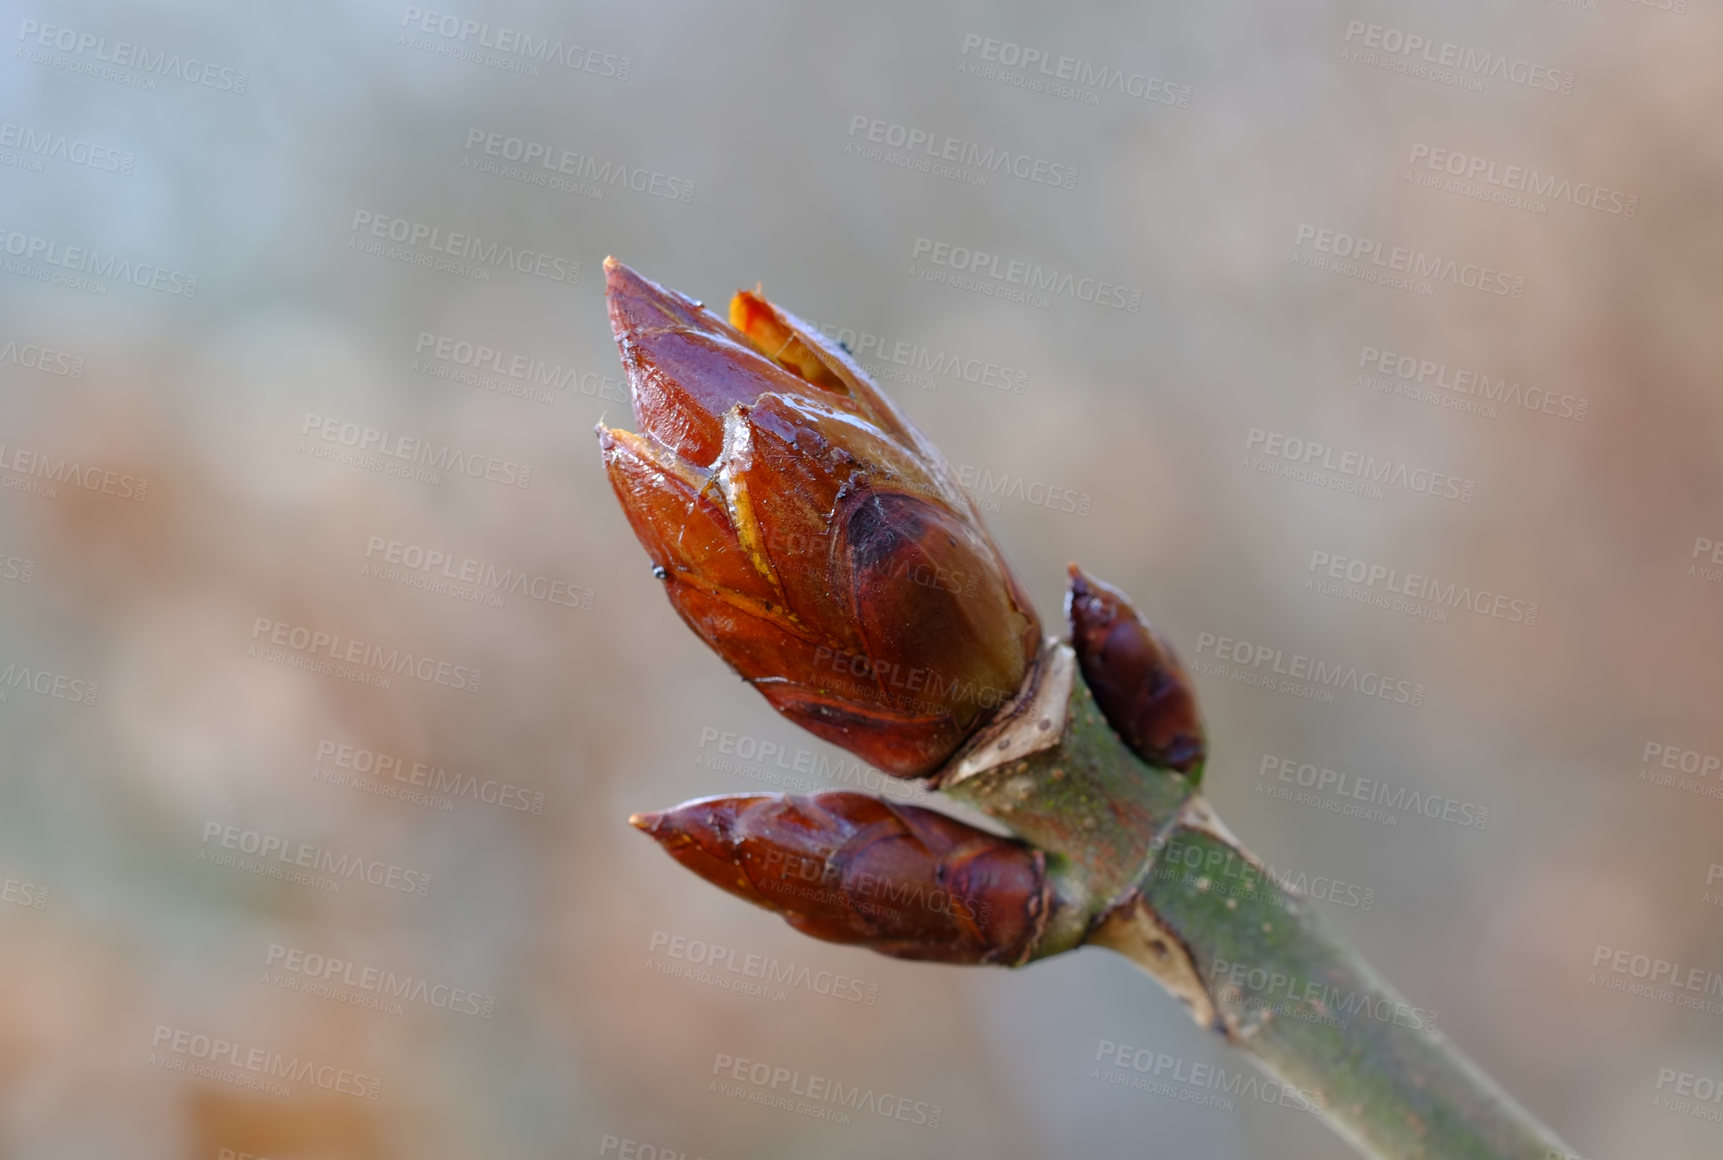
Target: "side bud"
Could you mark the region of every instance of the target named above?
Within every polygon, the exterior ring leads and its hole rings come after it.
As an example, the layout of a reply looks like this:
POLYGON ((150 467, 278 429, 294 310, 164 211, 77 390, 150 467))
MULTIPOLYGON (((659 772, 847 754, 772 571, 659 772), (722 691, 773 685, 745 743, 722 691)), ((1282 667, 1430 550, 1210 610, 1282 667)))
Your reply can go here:
POLYGON ((851 792, 828 792, 810 795, 757 794, 701 798, 661 812, 635 815, 630 820, 686 867, 729 892, 779 914, 801 932, 826 941, 863 946, 899 958, 963 964, 1019 965, 1051 950, 1044 937, 1057 912, 1066 907, 1050 877, 1044 852, 935 812, 851 792))
POLYGON ((1150 765, 1178 772, 1199 783, 1206 754, 1205 734, 1191 681, 1168 641, 1145 620, 1122 593, 1071 564, 1066 609, 1074 649, 1083 678, 1108 723, 1130 749, 1150 765))

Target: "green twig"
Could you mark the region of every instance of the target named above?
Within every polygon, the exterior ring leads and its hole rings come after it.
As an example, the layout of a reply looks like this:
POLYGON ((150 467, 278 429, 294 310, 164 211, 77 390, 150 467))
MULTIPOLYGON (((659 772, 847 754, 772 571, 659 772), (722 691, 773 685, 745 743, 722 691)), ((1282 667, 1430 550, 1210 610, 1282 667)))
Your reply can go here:
POLYGON ((1087 942, 1125 954, 1182 1000, 1198 1022, 1247 1053, 1277 1079, 1313 1096, 1325 1120, 1362 1154, 1382 1160, 1550 1160, 1573 1152, 1437 1030, 1429 1013, 1408 1003, 1319 919, 1304 896, 1281 883, 1231 835, 1191 784, 1175 773, 1145 765, 1117 739, 1097 709, 1066 646, 1050 643, 1019 700, 939 777, 938 788, 977 807, 1045 851, 1068 917, 1044 940, 1038 958, 1087 942))

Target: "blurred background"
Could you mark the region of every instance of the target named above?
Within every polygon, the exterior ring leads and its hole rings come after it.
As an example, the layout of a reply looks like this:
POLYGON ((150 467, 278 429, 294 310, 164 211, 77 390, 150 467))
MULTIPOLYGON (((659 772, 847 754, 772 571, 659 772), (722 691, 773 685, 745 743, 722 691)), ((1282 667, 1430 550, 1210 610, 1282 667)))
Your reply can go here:
POLYGON ((605 254, 711 303, 752 285, 846 340, 963 473, 1051 627, 1070 559, 1130 592, 1195 668, 1214 746, 1207 784, 1222 815, 1456 1041, 1588 1158, 1716 1156, 1723 1061, 1723 723, 1723 515, 1721 15, 1703 0, 1481 3, 883 4, 272 4, 152 1, 6 5, 0 137, 0 1157, 61 1158, 800 1157, 1345 1157, 1349 1150, 1313 1116, 1189 1079, 1198 1064, 1243 1065, 1125 960, 1088 950, 1012 972, 909 964, 815 942, 688 875, 625 824, 628 813, 717 792, 878 786, 880 778, 782 720, 699 644, 667 607, 604 479, 591 427, 630 419, 601 289, 605 254), (1389 683, 1393 698, 1282 678, 1298 656, 1389 683), (873 1093, 860 1110, 779 1095, 819 1078, 873 1093), (1177 1061, 1144 1091, 1107 1044, 1177 1061), (789 1083, 739 1082, 763 1063, 789 1083))

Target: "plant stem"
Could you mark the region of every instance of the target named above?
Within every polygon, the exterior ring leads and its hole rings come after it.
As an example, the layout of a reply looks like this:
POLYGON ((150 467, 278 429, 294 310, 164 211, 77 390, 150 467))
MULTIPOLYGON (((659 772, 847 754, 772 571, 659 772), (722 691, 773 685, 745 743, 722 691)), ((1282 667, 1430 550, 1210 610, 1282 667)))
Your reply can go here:
POLYGON ((1250 1054, 1262 1068, 1302 1093, 1334 1130, 1365 1156, 1386 1160, 1559 1160, 1573 1151, 1434 1028, 1434 1015, 1410 1004, 1325 925, 1302 894, 1281 884, 1228 832, 1193 786, 1173 772, 1148 766, 1127 749, 1105 723, 1064 645, 1049 644, 1019 698, 941 776, 937 787, 981 809, 1050 854, 1069 899, 1086 908, 1087 923, 1069 923, 1037 955, 1058 953, 1081 941, 1124 953, 1182 1000, 1198 1022, 1250 1054))

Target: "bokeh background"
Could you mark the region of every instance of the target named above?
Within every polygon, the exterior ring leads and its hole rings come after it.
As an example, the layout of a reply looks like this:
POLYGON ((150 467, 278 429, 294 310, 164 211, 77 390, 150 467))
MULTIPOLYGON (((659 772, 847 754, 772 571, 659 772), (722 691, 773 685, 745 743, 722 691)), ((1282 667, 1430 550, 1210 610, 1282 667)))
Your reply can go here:
POLYGON ((1212 735, 1211 796, 1236 832, 1278 867, 1344 886, 1323 912, 1452 1037, 1589 1158, 1716 1156, 1723 1124, 1670 1106, 1678 1082, 1723 1081, 1721 1016, 1609 988, 1613 951, 1723 972, 1719 726, 1723 431, 1721 17, 1709 0, 1409 4, 711 4, 62 2, 5 6, 0 106, 0 984, 0 1156, 61 1158, 802 1157, 1343 1157, 1347 1148, 1313 1117, 1276 1105, 1130 1091, 1096 1057, 1111 1042, 1197 1063, 1239 1064, 1124 960, 1089 950, 1013 972, 912 965, 814 942, 691 877, 625 824, 627 814, 708 793, 876 782, 782 720, 698 644, 666 606, 605 482, 590 428, 629 417, 601 292, 605 254, 709 302, 749 285, 851 339, 888 388, 968 476, 1049 626, 1059 622, 1064 562, 1075 559, 1131 593, 1194 664, 1223 636, 1415 683, 1422 705, 1276 692, 1207 666, 1197 677, 1212 735), (939 1107, 937 1127, 858 1112, 847 1124, 715 1090, 719 1057, 750 1060, 939 1107), (1316 267, 1325 230, 1523 278, 1517 297, 1438 280, 1409 290, 1316 267), (934 248, 957 246, 1125 287, 1133 310, 1058 295, 1023 303, 952 283, 934 248), (391 218, 547 255, 564 280, 481 263, 483 278, 374 249, 369 223, 391 218), (1454 476, 1470 500, 1291 477, 1286 437, 1454 476), (1411 36, 1554 70, 1556 92, 1496 76, 1461 85, 1347 56, 1411 36), (445 472, 433 482, 339 460, 341 423, 456 449, 527 486, 445 472), (294 668, 293 628, 434 658, 448 682, 294 668), (1475 607, 1371 605, 1388 581, 1319 588, 1335 558, 1492 593, 1475 607), (292 882, 239 864, 266 840, 395 870, 395 884, 292 882), (1379 781, 1399 802, 1351 817, 1334 791, 1291 801, 1267 756, 1379 781), (1491 410, 1448 386, 1396 395, 1370 349, 1513 385, 1491 410), (897 132, 1003 151, 1032 176, 905 164, 897 132), (491 143, 576 157, 563 188, 511 175, 491 143), (526 593, 437 579, 429 554, 534 579, 526 593), (722 985, 753 955, 793 981, 758 995, 722 985), (1488 165, 1462 190, 1425 165, 1439 149, 1488 165), (1512 165, 1556 179, 1547 196, 1500 201, 1512 165), (259 1083, 256 1059, 285 1059, 295 1079, 259 1083), (1023 51, 1080 81, 1051 91, 1023 51))

